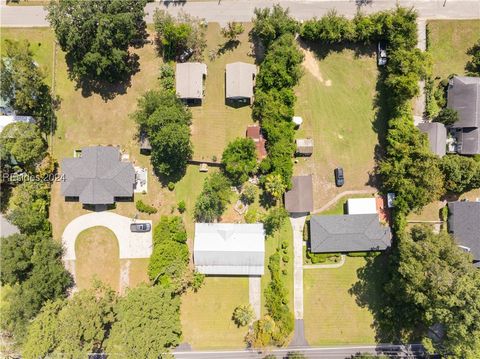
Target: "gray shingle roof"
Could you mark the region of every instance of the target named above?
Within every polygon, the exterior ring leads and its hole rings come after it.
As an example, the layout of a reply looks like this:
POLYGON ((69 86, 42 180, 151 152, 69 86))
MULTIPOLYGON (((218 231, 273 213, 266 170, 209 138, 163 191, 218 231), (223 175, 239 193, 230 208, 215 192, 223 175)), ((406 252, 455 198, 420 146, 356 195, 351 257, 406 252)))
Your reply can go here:
POLYGON ((109 146, 104 147, 100 146, 88 147, 82 149, 82 157, 78 158, 69 158, 63 160, 61 166, 64 176, 64 180, 61 186, 63 195, 67 197, 78 197, 80 202, 84 204, 110 204, 114 203, 115 197, 132 197, 135 183, 135 171, 131 163, 120 161, 120 153, 116 148, 109 146))
POLYGON ((313 190, 312 177, 310 174, 305 176, 294 176, 292 179, 293 188, 285 193, 285 207, 289 213, 296 213, 311 212, 313 209, 313 190))
POLYGON ((427 135, 429 142, 430 150, 435 154, 442 157, 446 154, 446 142, 447 134, 446 127, 442 123, 434 122, 424 122, 426 123, 421 123, 417 126, 421 131, 427 135))
POLYGON ((456 201, 458 202, 449 202, 448 205, 449 211, 448 228, 455 238, 457 244, 469 248, 470 252, 477 261, 476 266, 480 267, 480 202, 456 201))
POLYGON ((257 69, 255 65, 242 62, 234 62, 236 63, 226 64, 226 98, 247 98, 251 99, 253 96, 254 79, 257 72, 257 69))
POLYGON ((479 127, 480 123, 480 77, 463 77, 455 76, 450 82, 448 90, 447 106, 458 111, 459 119, 453 126, 454 128, 475 127, 479 127))
POLYGON ((189 62, 185 63, 177 63, 176 66, 175 78, 176 82, 176 92, 179 97, 183 99, 203 99, 203 79, 207 74, 207 67, 205 64, 196 62, 189 62))
POLYGON ((310 234, 311 252, 316 253, 358 252, 361 251, 384 250, 391 244, 391 233, 389 228, 381 225, 377 214, 360 214, 358 215, 326 215, 312 216, 310 222, 310 234))

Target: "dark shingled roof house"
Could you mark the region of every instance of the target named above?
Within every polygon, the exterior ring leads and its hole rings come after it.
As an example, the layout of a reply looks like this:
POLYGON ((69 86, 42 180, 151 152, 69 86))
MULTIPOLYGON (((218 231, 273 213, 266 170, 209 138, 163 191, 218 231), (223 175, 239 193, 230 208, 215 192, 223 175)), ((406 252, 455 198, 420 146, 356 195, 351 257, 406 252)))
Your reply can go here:
POLYGON ((293 188, 285 193, 285 207, 288 212, 293 213, 302 213, 311 212, 313 209, 313 192, 312 175, 307 175, 305 176, 294 176, 292 179, 293 188))
POLYGON ((459 119, 452 125, 453 133, 457 141, 457 151, 459 154, 470 155, 480 154, 480 77, 462 77, 456 76, 450 80, 448 90, 447 107, 457 111, 459 119))
POLYGON ((471 253, 473 257, 475 266, 480 268, 480 202, 456 201, 458 202, 449 202, 448 205, 449 212, 448 227, 449 232, 453 234, 458 245, 463 249, 471 253))
POLYGON ((312 216, 310 222, 310 249, 312 253, 324 253, 380 251, 384 250, 390 246, 392 234, 389 227, 384 226, 379 222, 379 218, 377 214, 358 214, 354 215, 322 215, 312 216))
POLYGON ((81 203, 90 205, 113 204, 116 198, 129 198, 133 196, 135 181, 135 171, 133 165, 128 162, 122 162, 120 152, 115 148, 110 146, 83 147, 81 157, 64 159, 61 164, 64 180, 61 185, 62 195, 66 197, 78 198, 81 203))

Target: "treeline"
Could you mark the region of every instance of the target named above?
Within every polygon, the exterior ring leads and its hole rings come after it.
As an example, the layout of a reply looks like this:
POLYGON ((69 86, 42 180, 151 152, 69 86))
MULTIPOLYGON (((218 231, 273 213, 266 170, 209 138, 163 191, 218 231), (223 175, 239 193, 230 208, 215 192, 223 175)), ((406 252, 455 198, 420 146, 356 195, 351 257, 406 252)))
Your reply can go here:
POLYGON ((265 48, 265 56, 260 66, 256 80, 255 99, 253 106, 253 116, 260 122, 267 141, 267 148, 268 156, 260 163, 260 171, 264 174, 279 174, 287 188, 291 188, 291 179, 293 171, 292 158, 295 150, 294 139, 294 127, 292 119, 296 97, 293 88, 297 85, 302 73, 300 66, 303 60, 303 55, 300 51, 295 40, 295 35, 299 28, 298 23, 288 15, 288 11, 277 5, 270 9, 256 9, 252 34, 265 48))
POLYGON ((34 61, 28 42, 7 41, 1 63, 2 75, 1 97, 7 100, 7 105, 19 114, 35 116, 36 123, 13 123, 6 126, 0 135, 0 151, 2 199, 2 211, 7 219, 19 229, 20 233, 1 238, 0 264, 0 273, 2 304, 0 308, 0 325, 6 336, 13 336, 16 342, 22 343, 25 338, 28 325, 47 301, 66 297, 68 288, 72 285, 71 277, 62 264, 62 246, 52 239, 51 223, 49 221, 50 194, 51 184, 55 177, 56 163, 47 151, 47 144, 43 135, 50 130, 55 118, 52 95, 48 86, 44 83, 45 75, 34 61))

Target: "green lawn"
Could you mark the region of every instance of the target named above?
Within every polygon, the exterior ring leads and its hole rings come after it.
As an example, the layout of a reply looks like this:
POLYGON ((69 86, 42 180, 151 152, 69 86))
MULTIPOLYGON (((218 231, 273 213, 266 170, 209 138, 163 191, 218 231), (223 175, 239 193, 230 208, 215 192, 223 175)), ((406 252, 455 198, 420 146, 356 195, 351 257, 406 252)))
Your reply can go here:
POLYGON ((428 22, 428 51, 431 53, 433 61, 433 75, 444 78, 453 73, 460 75, 465 75, 465 65, 472 56, 466 54, 467 50, 480 38, 480 20, 433 20, 428 22))
POLYGON ((116 290, 120 289, 119 288, 120 268, 119 251, 118 241, 114 233, 109 229, 105 227, 92 227, 80 233, 75 243, 76 261, 76 284, 79 289, 89 288, 92 284, 92 280, 96 278, 116 290))
POLYGON ((314 200, 316 209, 343 190, 365 189, 375 163, 375 154, 379 141, 385 130, 384 122, 376 119, 376 111, 374 101, 376 95, 377 69, 373 49, 358 48, 366 53, 358 55, 352 49, 342 49, 325 54, 325 48, 313 52, 307 51, 304 63, 304 74, 296 91, 298 99, 296 105, 295 114, 303 117, 304 122, 297 132, 297 138, 313 137, 315 146, 313 155, 309 158, 300 158, 295 168, 296 174, 314 174, 314 200), (345 185, 340 188, 335 187, 333 169, 340 166, 344 168, 345 178, 345 185), (320 52, 321 60, 317 59, 320 52))
POLYGON ((248 106, 240 108, 233 108, 225 105, 225 66, 229 63, 239 61, 254 63, 254 58, 248 55, 251 51, 251 45, 248 41, 248 32, 251 28, 251 24, 245 24, 245 31, 239 38, 241 42, 235 50, 228 50, 222 54, 218 54, 214 60, 210 60, 210 53, 218 53, 218 49, 226 42, 220 32, 220 26, 216 23, 209 23, 207 34, 207 48, 204 54, 204 59, 207 66, 207 75, 205 83, 205 96, 202 106, 192 107, 193 118, 192 133, 192 139, 194 147, 194 158, 198 160, 212 160, 214 155, 220 161, 223 150, 230 141, 237 137, 244 137, 247 125, 253 123, 251 116, 251 108, 248 106))
POLYGON ((373 321, 372 315, 365 309, 361 308, 357 305, 353 296, 348 293, 353 284, 357 282, 357 269, 365 265, 365 259, 347 257, 345 263, 342 267, 333 269, 308 269, 304 271, 304 316, 306 339, 310 345, 336 345, 371 344, 375 343, 375 333, 371 326, 373 321))
POLYGON ((189 343, 193 349, 209 349, 232 348, 240 348, 244 347, 244 337, 247 332, 247 328, 238 328, 231 319, 234 308, 241 304, 249 303, 248 278, 242 277, 207 277, 204 284, 200 290, 196 293, 190 290, 182 296, 181 312, 181 316, 183 335, 183 341, 189 343))

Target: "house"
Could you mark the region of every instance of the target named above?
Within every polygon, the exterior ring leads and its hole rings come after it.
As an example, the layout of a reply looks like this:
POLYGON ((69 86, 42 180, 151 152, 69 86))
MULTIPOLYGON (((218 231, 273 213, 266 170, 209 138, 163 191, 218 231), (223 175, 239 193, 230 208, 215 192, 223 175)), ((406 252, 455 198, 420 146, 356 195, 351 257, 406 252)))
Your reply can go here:
POLYGON ((255 65, 242 62, 236 62, 226 65, 226 99, 232 101, 244 102, 249 104, 253 102, 255 79, 257 73, 257 69, 255 65))
POLYGON ((440 157, 442 157, 446 154, 446 150, 447 132, 446 127, 442 123, 434 122, 424 122, 417 125, 419 130, 427 135, 431 152, 435 154, 440 157))
POLYGON ((314 143, 313 139, 309 138, 305 139, 296 139, 296 153, 297 155, 306 156, 311 156, 313 152, 314 144, 314 143))
POLYGON ((195 229, 194 252, 194 262, 196 271, 208 275, 253 276, 260 276, 264 274, 265 240, 265 236, 263 224, 243 224, 221 223, 195 223, 195 229))
POLYGON ((246 133, 246 137, 251 138, 254 142, 256 147, 257 159, 260 160, 264 159, 267 155, 266 146, 265 148, 266 141, 261 133, 261 129, 260 126, 256 125, 249 125, 247 128, 246 133))
POLYGON ((451 132, 457 143, 456 150, 459 154, 468 155, 480 154, 480 77, 463 77, 455 76, 450 80, 448 88, 447 107, 457 111, 459 119, 451 127, 451 132))
POLYGON ((9 114, 11 115, 0 115, 0 133, 2 132, 4 128, 10 124, 20 122, 26 123, 33 124, 35 123, 35 119, 33 117, 29 116, 21 116, 13 114, 9 114))
POLYGON ((63 181, 61 184, 62 195, 68 198, 78 199, 82 204, 91 205, 98 205, 113 204, 117 198, 132 198, 134 192, 135 180, 135 171, 133 165, 128 162, 122 162, 119 150, 111 146, 96 146, 83 148, 81 153, 81 157, 64 159, 61 164, 63 175, 63 181))
POLYGON ((347 212, 349 215, 366 214, 377 214, 377 203, 376 198, 372 197, 370 198, 351 198, 347 200, 347 212))
POLYGON ((380 224, 378 214, 349 214, 347 215, 316 215, 311 217, 310 224, 310 251, 313 253, 340 253, 376 251, 382 251, 391 245, 391 232, 389 227, 380 224))
POLYGON ((313 190, 312 175, 307 175, 303 176, 294 176, 292 179, 292 188, 285 193, 285 207, 288 212, 293 213, 305 213, 313 211, 313 190))
POLYGON ((458 201, 448 203, 449 214, 448 223, 448 230, 454 237, 460 248, 472 254, 475 266, 480 268, 480 202, 458 201))
POLYGON ((203 100, 203 81, 207 74, 207 67, 205 64, 196 62, 188 62, 184 63, 177 63, 175 76, 176 86, 176 92, 180 99, 189 104, 201 104, 203 100))

